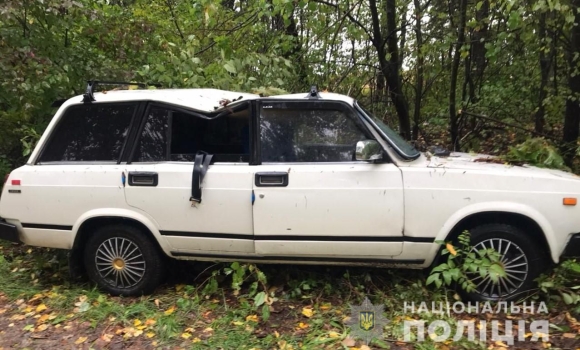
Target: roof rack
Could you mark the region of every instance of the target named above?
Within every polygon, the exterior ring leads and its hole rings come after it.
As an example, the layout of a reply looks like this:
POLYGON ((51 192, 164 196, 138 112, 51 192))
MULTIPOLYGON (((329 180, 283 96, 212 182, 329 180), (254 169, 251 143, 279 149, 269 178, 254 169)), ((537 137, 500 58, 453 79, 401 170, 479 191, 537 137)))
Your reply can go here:
POLYGON ((97 85, 127 85, 138 86, 144 88, 150 86, 161 87, 161 84, 145 83, 126 82, 114 81, 106 81, 88 80, 87 85, 86 91, 83 95, 83 103, 90 103, 95 101, 94 94, 97 85))
POLYGON ((313 99, 319 99, 320 97, 319 93, 316 85, 312 85, 310 91, 306 97, 306 98, 313 99))

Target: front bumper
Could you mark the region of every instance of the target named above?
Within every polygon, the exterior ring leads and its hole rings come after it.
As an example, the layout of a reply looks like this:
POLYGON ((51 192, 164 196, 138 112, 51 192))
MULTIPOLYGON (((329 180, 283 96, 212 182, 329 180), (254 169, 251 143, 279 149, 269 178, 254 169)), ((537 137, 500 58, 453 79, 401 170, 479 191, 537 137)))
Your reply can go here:
POLYGON ((572 235, 566 246, 562 255, 562 257, 580 257, 580 233, 577 233, 572 235))
POLYGON ((9 241, 19 243, 21 242, 19 238, 18 230, 16 226, 12 224, 7 223, 4 219, 0 218, 0 239, 9 241))

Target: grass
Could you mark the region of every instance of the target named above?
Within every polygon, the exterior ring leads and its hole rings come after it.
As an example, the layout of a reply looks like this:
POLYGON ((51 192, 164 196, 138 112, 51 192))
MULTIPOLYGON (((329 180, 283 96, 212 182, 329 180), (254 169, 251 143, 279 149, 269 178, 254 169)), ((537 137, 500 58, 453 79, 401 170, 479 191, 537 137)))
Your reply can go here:
POLYGON ((451 343, 434 343, 428 337, 422 343, 404 343, 403 321, 413 318, 428 320, 444 319, 455 325, 459 316, 430 314, 410 315, 405 313, 404 303, 453 301, 454 292, 429 288, 424 285, 425 276, 421 271, 280 265, 219 264, 212 265, 190 262, 176 262, 166 283, 153 295, 134 298, 113 297, 102 293, 88 283, 73 283, 69 281, 66 252, 0 243, 0 316, 0 347, 20 344, 26 339, 42 339, 47 342, 68 340, 72 347, 107 347, 112 344, 124 347, 155 348, 230 349, 335 349, 361 348, 362 341, 354 343, 345 322, 350 314, 350 305, 359 305, 366 296, 376 305, 383 304, 390 323, 385 326, 383 336, 369 345, 377 349, 428 349, 443 348, 480 349, 489 348, 489 342, 470 343, 466 339, 451 343), (265 291, 266 303, 256 306, 257 295, 265 291))

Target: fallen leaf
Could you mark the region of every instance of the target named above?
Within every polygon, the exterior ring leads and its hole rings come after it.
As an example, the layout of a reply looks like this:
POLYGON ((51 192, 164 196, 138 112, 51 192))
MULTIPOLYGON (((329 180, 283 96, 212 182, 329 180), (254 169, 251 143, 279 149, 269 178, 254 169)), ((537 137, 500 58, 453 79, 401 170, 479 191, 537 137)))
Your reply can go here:
POLYGON ((237 326, 241 326, 245 324, 244 322, 240 321, 233 321, 232 324, 237 326))
POLYGON ((361 345, 359 349, 362 350, 371 350, 371 348, 366 345, 362 344, 364 345, 361 345))
POLYGON ((41 332, 45 330, 49 327, 47 324, 42 324, 37 327, 36 327, 35 331, 37 332, 41 332))
POLYGON ((134 321, 134 326, 136 327, 142 324, 142 322, 140 320, 136 319, 134 321))
POLYGON ((196 336, 193 340, 192 338, 192 342, 195 343, 201 342, 201 339, 197 337, 196 336))
POLYGON ((355 346, 356 342, 353 338, 349 337, 347 337, 341 342, 343 346, 350 347, 351 347, 355 346))
POLYGON ((305 323, 301 322, 299 323, 297 328, 301 329, 305 329, 309 327, 309 325, 305 323))
POLYGON ((145 323, 146 326, 151 326, 157 323, 156 322, 154 319, 147 319, 145 323))
POLYGON ((314 312, 312 308, 308 307, 304 307, 302 310, 302 314, 307 317, 309 318, 313 316, 314 312))
POLYGON ((503 348, 508 348, 508 345, 501 341, 495 341, 495 345, 496 345, 503 348))
POLYGON ((338 332, 332 331, 330 332, 329 333, 329 337, 332 338, 336 338, 340 337, 340 334, 338 332))
POLYGON ((258 323, 259 321, 259 317, 256 315, 250 315, 246 317, 246 321, 250 321, 258 323))
POLYGON ((166 315, 171 315, 175 310, 175 306, 172 306, 163 313, 166 315))
POLYGON ((47 314, 43 315, 37 320, 37 323, 41 323, 46 322, 49 318, 50 316, 47 314))
POLYGON ((151 332, 148 332, 147 334, 146 332, 146 336, 147 338, 151 338, 155 336, 155 333, 151 332))
POLYGON ((160 303, 159 299, 155 299, 154 301, 154 305, 155 304, 158 309, 160 304, 160 303))
POLYGON ((75 342, 76 345, 78 345, 83 343, 89 338, 85 337, 79 337, 75 342))
POLYGON ((325 303, 327 304, 324 304, 320 306, 320 310, 326 311, 327 310, 331 309, 332 305, 329 303, 325 303))
POLYGON ((37 306, 36 311, 37 312, 41 312, 47 309, 46 305, 45 304, 41 304, 37 306))
POLYGON ((109 343, 112 339, 114 335, 110 334, 105 334, 101 335, 100 339, 107 343, 109 343))
POLYGON ((572 333, 564 333, 563 336, 565 338, 570 338, 572 339, 576 337, 576 334, 572 333))
POLYGON ((191 334, 189 333, 182 333, 181 336, 183 339, 189 339, 191 336, 191 334))

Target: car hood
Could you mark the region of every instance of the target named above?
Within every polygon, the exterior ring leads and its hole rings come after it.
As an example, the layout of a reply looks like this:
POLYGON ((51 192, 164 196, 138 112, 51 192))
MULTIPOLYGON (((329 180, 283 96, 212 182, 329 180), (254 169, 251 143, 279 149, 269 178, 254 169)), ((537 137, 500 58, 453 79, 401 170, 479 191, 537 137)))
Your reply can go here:
POLYGON ((483 154, 475 154, 456 152, 451 152, 449 156, 426 156, 428 168, 458 169, 506 173, 508 172, 512 175, 547 177, 556 177, 566 179, 580 180, 580 177, 572 173, 559 170, 542 168, 537 167, 525 164, 522 166, 503 163, 497 157, 483 154))

